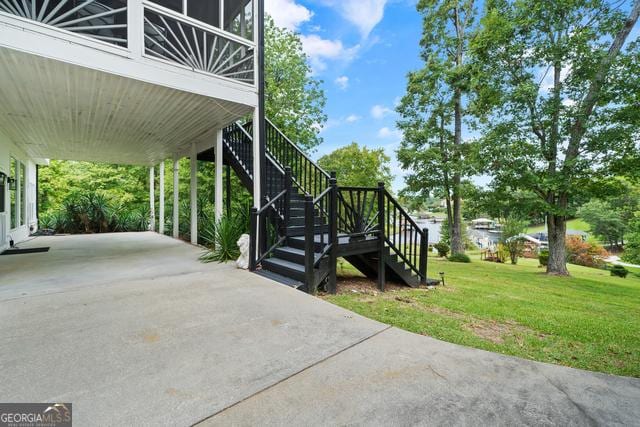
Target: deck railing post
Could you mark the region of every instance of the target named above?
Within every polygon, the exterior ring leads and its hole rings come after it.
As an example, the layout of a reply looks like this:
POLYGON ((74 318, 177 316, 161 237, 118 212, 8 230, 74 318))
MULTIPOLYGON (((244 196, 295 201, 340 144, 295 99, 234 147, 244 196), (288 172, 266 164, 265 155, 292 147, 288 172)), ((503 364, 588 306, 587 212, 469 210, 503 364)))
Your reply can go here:
POLYGON ((284 208, 285 212, 284 213, 284 225, 285 227, 289 226, 290 222, 290 213, 291 195, 293 186, 292 181, 292 171, 290 166, 285 166, 285 191, 286 189, 284 208))
POLYGON ((314 208, 313 197, 308 195, 305 198, 305 226, 304 230, 305 240, 305 283, 308 293, 315 295, 316 293, 316 287, 314 269, 315 255, 314 208))
POLYGON ((249 235, 250 233, 249 256, 249 271, 255 271, 257 266, 256 265, 257 258, 256 249, 258 217, 258 209, 253 206, 250 210, 250 228, 249 235))
POLYGON ((329 273, 327 291, 332 294, 337 293, 337 261, 338 247, 337 218, 337 195, 338 187, 335 172, 332 172, 329 182, 331 189, 329 194, 330 198, 329 203, 329 243, 331 247, 329 255, 329 273))
POLYGON ((423 228, 421 235, 420 256, 419 264, 419 268, 421 283, 423 285, 427 284, 427 273, 428 245, 429 231, 427 228, 423 228))
POLYGON ((378 286, 381 292, 385 290, 386 275, 385 268, 386 263, 385 244, 385 228, 384 230, 385 222, 385 186, 384 182, 379 182, 377 191, 378 201, 378 235, 379 239, 378 246, 379 247, 378 254, 378 286))

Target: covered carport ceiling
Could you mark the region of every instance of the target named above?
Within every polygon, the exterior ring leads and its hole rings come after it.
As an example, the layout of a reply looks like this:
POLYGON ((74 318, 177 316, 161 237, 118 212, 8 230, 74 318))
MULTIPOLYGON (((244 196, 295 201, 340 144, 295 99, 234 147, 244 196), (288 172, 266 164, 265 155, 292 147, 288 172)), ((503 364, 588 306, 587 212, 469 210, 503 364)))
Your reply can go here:
POLYGON ((32 158, 41 158, 149 165, 188 151, 192 143, 212 146, 215 140, 215 129, 251 113, 251 107, 136 80, 5 48, 0 48, 0 132, 32 158))

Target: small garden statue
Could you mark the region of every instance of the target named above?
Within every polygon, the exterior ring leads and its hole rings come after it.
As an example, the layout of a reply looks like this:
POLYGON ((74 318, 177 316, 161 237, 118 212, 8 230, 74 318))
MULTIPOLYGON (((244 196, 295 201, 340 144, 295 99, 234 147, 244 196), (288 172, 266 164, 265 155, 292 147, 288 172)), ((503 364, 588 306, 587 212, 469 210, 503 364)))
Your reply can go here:
POLYGON ((240 252, 240 256, 236 262, 237 267, 241 269, 249 269, 249 256, 250 236, 247 234, 242 234, 237 242, 240 252))

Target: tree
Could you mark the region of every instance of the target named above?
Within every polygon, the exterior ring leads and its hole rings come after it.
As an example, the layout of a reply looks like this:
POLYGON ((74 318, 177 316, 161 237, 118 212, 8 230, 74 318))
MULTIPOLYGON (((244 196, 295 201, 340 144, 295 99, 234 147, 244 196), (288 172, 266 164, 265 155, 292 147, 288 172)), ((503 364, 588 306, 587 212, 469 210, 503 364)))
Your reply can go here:
POLYGON ((640 14, 640 0, 635 0, 627 15, 605 0, 546 1, 528 0, 513 2, 505 0, 488 0, 481 26, 473 41, 474 65, 483 78, 474 82, 475 95, 473 109, 484 125, 483 153, 487 169, 498 183, 534 191, 543 203, 549 235, 549 260, 546 273, 568 275, 565 256, 566 222, 572 213, 571 203, 574 198, 590 191, 603 179, 624 169, 634 169, 629 159, 637 159, 636 139, 640 113, 637 104, 640 97, 638 93, 629 94, 629 86, 637 87, 640 53, 637 40, 627 44, 627 39, 640 14))
POLYGON ((543 205, 534 193, 525 189, 494 187, 483 189, 469 183, 463 187, 464 211, 465 217, 471 219, 480 217, 499 218, 505 218, 516 217, 528 220, 529 223, 537 224, 544 221, 543 209, 543 205))
POLYGON ((578 212, 578 216, 587 222, 590 227, 590 231, 604 242, 608 243, 610 247, 614 246, 618 246, 624 241, 624 237, 627 227, 626 223, 623 221, 621 213, 614 208, 611 204, 603 201, 594 199, 580 208, 578 212))
POLYGON ((516 265, 519 257, 521 257, 525 248, 525 241, 521 235, 527 230, 527 222, 516 217, 506 217, 503 223, 501 238, 501 242, 507 249, 512 264, 516 265))
POLYGON ((352 186, 375 187, 378 182, 384 182, 387 187, 390 187, 393 179, 390 169, 390 157, 385 154, 382 148, 374 149, 370 149, 365 146, 360 147, 355 141, 351 144, 335 150, 331 153, 321 157, 318 161, 319 166, 328 171, 336 172, 338 183, 343 186, 352 186))
POLYGON ((630 232, 627 236, 627 240, 625 248, 622 259, 627 262, 636 264, 640 264, 640 211, 636 213, 636 218, 631 224, 629 228, 630 232))
POLYGON ((422 48, 421 56, 424 62, 423 69, 408 74, 407 92, 397 109, 400 116, 398 127, 403 131, 404 137, 398 152, 398 158, 403 168, 413 171, 406 178, 408 190, 427 197, 431 191, 444 198, 446 202, 452 253, 464 253, 461 189, 463 177, 472 174, 468 164, 468 148, 462 139, 463 119, 466 113, 464 101, 469 82, 469 69, 466 58, 471 30, 475 24, 474 0, 420 0, 416 6, 423 18, 423 36, 420 44, 422 48))
POLYGON ((298 35, 286 29, 277 27, 272 18, 266 16, 265 26, 265 112, 267 117, 290 139, 304 150, 311 150, 322 142, 319 132, 327 119, 323 111, 326 101, 325 95, 321 87, 321 81, 312 78, 312 71, 302 47, 302 43, 298 35))

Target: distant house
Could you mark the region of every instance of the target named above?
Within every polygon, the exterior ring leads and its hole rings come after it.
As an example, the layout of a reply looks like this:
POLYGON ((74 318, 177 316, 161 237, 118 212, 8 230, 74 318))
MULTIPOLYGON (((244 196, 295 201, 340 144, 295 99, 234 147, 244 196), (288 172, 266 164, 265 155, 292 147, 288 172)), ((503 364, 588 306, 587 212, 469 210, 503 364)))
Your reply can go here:
POLYGON ((471 221, 474 229, 486 229, 484 230, 493 229, 496 227, 496 222, 490 219, 484 218, 480 218, 471 221))
MULTIPOLYGON (((527 235, 541 242, 542 247, 548 247, 548 234, 545 230, 545 232, 541 232, 531 233, 527 235)), ((569 237, 579 237, 582 241, 586 241, 590 235, 584 231, 576 230, 567 230, 566 235, 569 237)))

